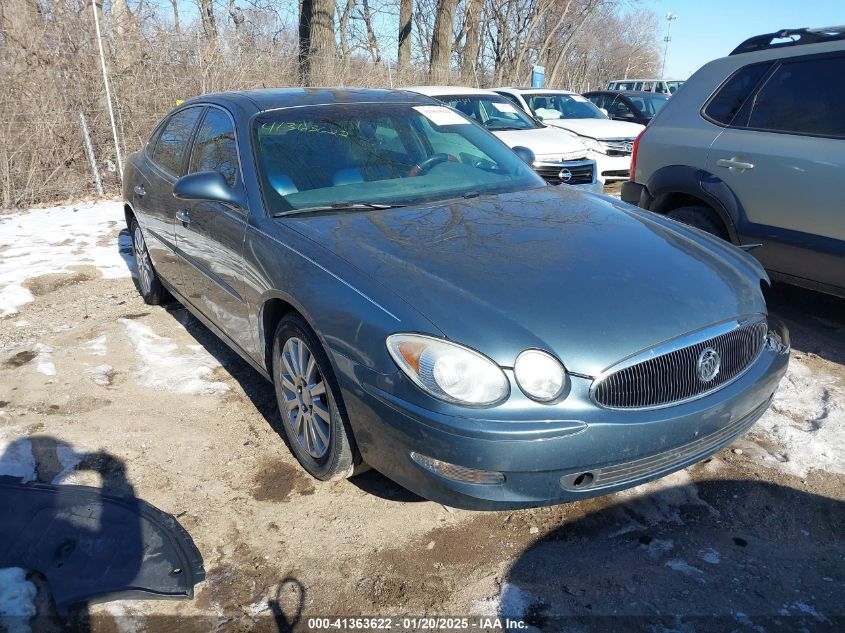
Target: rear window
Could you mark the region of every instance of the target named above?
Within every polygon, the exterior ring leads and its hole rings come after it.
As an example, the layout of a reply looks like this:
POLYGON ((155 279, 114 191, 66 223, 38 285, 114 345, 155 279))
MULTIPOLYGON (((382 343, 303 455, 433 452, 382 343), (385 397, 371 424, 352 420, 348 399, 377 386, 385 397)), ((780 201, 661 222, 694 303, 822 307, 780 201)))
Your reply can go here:
POLYGON ((157 140, 151 156, 152 160, 165 170, 174 175, 180 175, 188 142, 198 119, 202 111, 202 107, 191 107, 174 114, 164 126, 157 140))
POLYGON ((840 138, 845 137, 845 84, 842 80, 845 75, 845 56, 783 62, 770 77, 754 98, 748 126, 755 129, 840 138))
POLYGON ((706 105, 704 109, 704 114, 713 121, 723 125, 730 125, 750 96, 759 82, 771 66, 771 61, 747 66, 735 72, 718 90, 706 105))

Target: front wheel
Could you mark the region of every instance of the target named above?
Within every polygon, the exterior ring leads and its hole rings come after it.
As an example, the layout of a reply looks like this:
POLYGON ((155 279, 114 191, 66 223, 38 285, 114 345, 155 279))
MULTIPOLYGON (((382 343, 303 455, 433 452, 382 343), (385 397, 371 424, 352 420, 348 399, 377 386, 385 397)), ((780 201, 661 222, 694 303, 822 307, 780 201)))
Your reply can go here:
POLYGON ((290 448, 304 469, 317 479, 323 480, 342 479, 351 476, 354 470, 354 443, 338 384, 326 354, 316 337, 302 318, 293 313, 282 318, 276 330, 273 349, 273 379, 280 413, 290 448))

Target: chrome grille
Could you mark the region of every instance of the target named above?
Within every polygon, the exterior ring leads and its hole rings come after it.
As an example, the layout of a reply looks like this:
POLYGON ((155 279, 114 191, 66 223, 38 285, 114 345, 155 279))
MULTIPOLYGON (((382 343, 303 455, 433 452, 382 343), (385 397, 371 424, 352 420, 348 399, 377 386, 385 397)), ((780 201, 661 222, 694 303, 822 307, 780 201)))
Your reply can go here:
POLYGON ((736 322, 727 327, 721 325, 722 333, 707 337, 708 332, 701 333, 706 337, 681 347, 671 344, 639 354, 617 368, 611 368, 596 379, 591 390, 593 399, 597 404, 611 408, 631 409, 661 407, 697 398, 721 388, 741 375, 758 356, 763 347, 768 329, 765 319, 751 322, 736 322), (721 358, 719 370, 715 377, 708 381, 702 380, 697 373, 697 363, 702 352, 708 348, 715 350, 721 358))
POLYGON ((580 161, 578 162, 569 162, 553 163, 541 162, 535 163, 534 168, 537 173, 545 180, 553 185, 566 184, 572 185, 579 184, 591 184, 594 180, 594 173, 595 165, 594 161, 580 161), (571 177, 567 182, 560 178, 560 174, 563 169, 569 170, 571 177))

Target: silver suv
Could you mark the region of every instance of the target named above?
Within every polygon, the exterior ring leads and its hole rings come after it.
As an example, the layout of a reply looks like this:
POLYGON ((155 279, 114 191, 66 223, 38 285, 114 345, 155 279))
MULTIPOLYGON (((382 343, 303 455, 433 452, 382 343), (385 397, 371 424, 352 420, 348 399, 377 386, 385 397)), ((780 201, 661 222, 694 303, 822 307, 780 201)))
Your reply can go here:
POLYGON ((692 225, 740 245, 763 244, 753 252, 774 278, 845 297, 845 80, 845 26, 831 28, 787 30, 750 38, 726 57, 709 63, 696 72, 650 123, 634 144, 631 181, 623 184, 622 200, 692 225))

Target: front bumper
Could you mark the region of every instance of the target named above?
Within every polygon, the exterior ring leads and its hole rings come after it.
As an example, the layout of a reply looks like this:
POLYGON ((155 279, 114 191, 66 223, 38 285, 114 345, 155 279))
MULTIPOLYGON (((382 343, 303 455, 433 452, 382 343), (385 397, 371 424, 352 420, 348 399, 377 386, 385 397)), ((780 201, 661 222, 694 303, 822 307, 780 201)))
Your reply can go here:
POLYGON ((603 183, 619 181, 625 181, 630 178, 631 156, 630 154, 622 156, 609 156, 605 154, 594 152, 594 156, 597 166, 597 179, 603 183))
POLYGON ((644 483, 704 459, 746 431, 765 411, 788 364, 788 350, 779 352, 767 348, 741 378, 716 392, 698 400, 663 409, 622 411, 600 408, 589 400, 590 380, 574 377, 565 410, 554 409, 554 419, 523 421, 492 420, 489 410, 456 408, 453 415, 426 410, 392 395, 391 382, 402 379, 401 375, 384 376, 342 358, 338 363, 341 387, 359 450, 368 464, 418 495, 453 507, 488 510, 543 506, 598 496, 644 483), (475 484, 444 477, 419 466, 409 455, 413 452, 461 467, 503 473, 503 483, 475 484))

